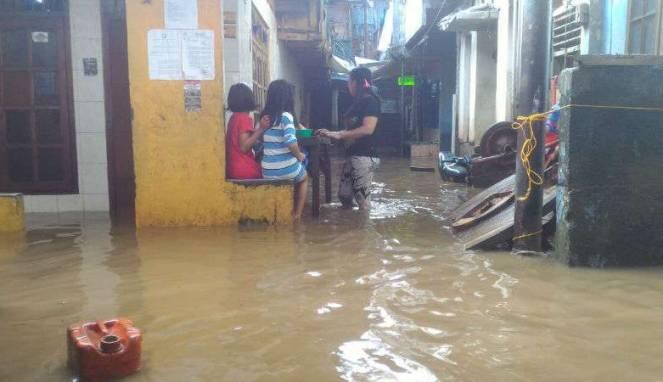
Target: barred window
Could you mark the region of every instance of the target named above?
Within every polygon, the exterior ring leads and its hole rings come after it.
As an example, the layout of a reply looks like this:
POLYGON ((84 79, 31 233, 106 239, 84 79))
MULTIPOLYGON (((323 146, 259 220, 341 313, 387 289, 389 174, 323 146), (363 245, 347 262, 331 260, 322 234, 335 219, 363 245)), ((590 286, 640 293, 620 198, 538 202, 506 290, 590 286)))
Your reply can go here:
POLYGON ((660 50, 660 34, 661 12, 661 0, 632 0, 630 8, 629 27, 629 37, 628 41, 630 54, 643 54, 656 55, 660 50))
POLYGON ((261 110, 265 104, 268 86, 270 81, 269 64, 269 31, 265 22, 254 7, 252 21, 252 48, 253 70, 253 90, 256 101, 257 109, 261 110))

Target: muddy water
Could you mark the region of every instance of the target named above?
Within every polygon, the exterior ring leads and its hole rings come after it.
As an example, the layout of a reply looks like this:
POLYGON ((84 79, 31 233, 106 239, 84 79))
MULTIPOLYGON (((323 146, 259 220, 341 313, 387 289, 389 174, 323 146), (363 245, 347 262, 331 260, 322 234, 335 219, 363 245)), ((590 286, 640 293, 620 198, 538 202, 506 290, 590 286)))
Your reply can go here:
POLYGON ((144 369, 129 381, 363 381, 660 380, 663 376, 663 326, 663 278, 660 270, 623 270, 597 271, 569 269, 545 259, 520 258, 504 253, 464 253, 444 226, 444 217, 467 192, 461 187, 441 185, 433 174, 409 173, 402 162, 388 160, 379 176, 380 190, 371 216, 325 208, 321 221, 309 221, 296 229, 253 227, 237 229, 155 230, 140 232, 112 231, 103 216, 37 218, 26 241, 3 236, 0 251, 0 381, 65 381, 73 379, 65 369, 64 327, 75 321, 120 316, 131 317, 145 332, 144 369))

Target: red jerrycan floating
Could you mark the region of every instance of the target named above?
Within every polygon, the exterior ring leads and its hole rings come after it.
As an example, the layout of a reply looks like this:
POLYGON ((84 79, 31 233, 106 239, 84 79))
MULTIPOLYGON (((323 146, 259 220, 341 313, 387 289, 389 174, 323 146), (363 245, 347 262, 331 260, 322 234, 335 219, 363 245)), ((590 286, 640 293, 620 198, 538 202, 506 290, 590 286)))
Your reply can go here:
POLYGON ((127 376, 136 372, 140 367, 142 338, 140 330, 134 327, 132 321, 125 319, 114 319, 114 320, 77 324, 70 326, 67 331, 69 364, 70 368, 82 379, 86 381, 96 381, 127 376))

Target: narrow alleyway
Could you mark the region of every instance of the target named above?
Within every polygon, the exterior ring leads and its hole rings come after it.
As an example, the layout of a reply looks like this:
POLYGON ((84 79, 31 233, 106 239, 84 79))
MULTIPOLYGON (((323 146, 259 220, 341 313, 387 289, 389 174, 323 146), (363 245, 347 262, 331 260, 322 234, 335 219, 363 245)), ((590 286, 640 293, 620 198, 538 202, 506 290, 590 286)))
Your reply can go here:
POLYGON ((464 253, 444 226, 445 215, 467 195, 465 187, 442 185, 435 174, 409 172, 405 161, 387 159, 379 174, 380 189, 370 216, 324 208, 320 221, 306 221, 296 229, 255 227, 219 229, 191 229, 109 233, 109 223, 92 214, 82 223, 64 216, 60 224, 44 221, 28 234, 28 242, 0 243, 0 331, 5 351, 0 352, 0 381, 71 381, 65 368, 66 352, 64 329, 69 324, 83 319, 127 316, 144 330, 144 369, 129 381, 332 381, 341 379, 361 381, 512 380, 603 380, 617 379, 650 380, 660 377, 660 347, 663 280, 657 270, 597 271, 570 269, 551 261, 511 256, 506 253, 464 253))

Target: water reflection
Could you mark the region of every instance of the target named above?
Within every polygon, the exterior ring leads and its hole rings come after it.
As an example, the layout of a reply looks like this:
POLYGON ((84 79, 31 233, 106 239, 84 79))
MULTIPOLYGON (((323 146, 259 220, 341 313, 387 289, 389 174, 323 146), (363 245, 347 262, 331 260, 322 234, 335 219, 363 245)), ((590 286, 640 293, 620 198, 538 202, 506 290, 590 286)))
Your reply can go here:
POLYGON ((64 330, 69 323, 101 317, 127 316, 145 332, 144 369, 128 381, 325 381, 570 380, 656 380, 660 376, 662 300, 663 281, 659 270, 593 271, 567 268, 544 259, 519 258, 503 253, 464 252, 444 227, 444 216, 467 194, 464 188, 440 184, 435 175, 408 172, 406 163, 386 161, 378 181, 385 183, 370 215, 324 208, 322 218, 293 228, 254 227, 133 231, 111 230, 106 219, 90 217, 36 224, 26 237, 0 241, 0 331, 4 340, 0 353, 0 381, 66 381, 64 330))

